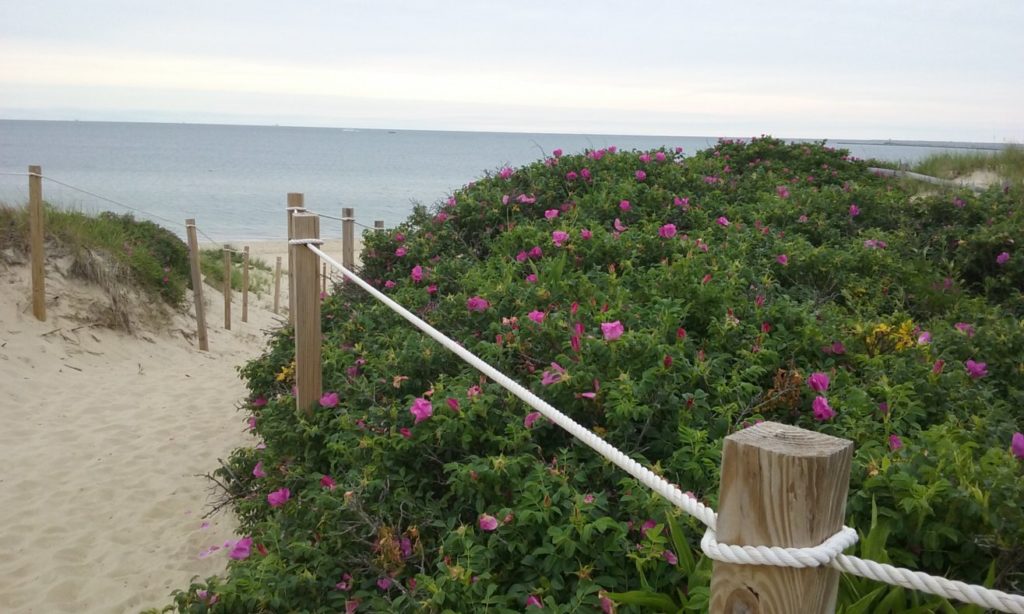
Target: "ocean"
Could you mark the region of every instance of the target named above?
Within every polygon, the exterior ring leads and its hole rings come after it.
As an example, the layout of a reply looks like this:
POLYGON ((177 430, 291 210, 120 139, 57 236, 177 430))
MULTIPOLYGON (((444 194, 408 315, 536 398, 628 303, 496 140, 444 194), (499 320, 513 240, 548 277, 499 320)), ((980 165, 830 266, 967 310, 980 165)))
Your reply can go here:
MULTIPOLYGON (((713 146, 718 137, 638 136, 495 133, 179 124, 0 120, 0 202, 17 205, 27 202, 27 178, 2 173, 26 173, 28 165, 41 165, 44 175, 136 209, 135 215, 161 224, 184 236, 184 219, 194 217, 204 234, 217 242, 282 239, 285 235, 285 202, 287 192, 304 192, 306 207, 340 218, 342 207, 354 207, 357 223, 370 227, 376 219, 391 227, 405 219, 416 203, 432 205, 463 185, 505 165, 517 166, 532 162, 561 147, 566 153, 614 145, 624 150, 679 146, 688 154, 713 146)), ((998 149, 999 145, 979 143, 851 141, 833 140, 828 145, 849 149, 854 156, 912 163, 935 152, 998 149)), ((82 210, 130 212, 106 200, 48 181, 43 182, 44 199, 57 206, 82 210)), ((322 234, 340 237, 340 221, 322 220, 322 234)))

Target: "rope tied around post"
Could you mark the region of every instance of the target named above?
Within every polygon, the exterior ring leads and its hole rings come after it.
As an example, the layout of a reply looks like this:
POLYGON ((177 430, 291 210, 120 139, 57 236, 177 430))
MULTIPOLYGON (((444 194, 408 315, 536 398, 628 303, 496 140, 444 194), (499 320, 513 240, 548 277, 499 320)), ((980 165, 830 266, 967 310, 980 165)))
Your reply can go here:
POLYGON ((324 241, 320 239, 292 239, 287 242, 291 245, 308 245, 312 246, 323 245, 324 241))
POLYGON ((847 548, 858 542, 857 531, 845 525, 842 529, 817 546, 806 548, 786 548, 774 546, 738 546, 718 542, 715 530, 711 528, 707 529, 701 541, 701 550, 712 560, 733 564, 746 565, 762 565, 797 568, 819 567, 830 565, 847 548))

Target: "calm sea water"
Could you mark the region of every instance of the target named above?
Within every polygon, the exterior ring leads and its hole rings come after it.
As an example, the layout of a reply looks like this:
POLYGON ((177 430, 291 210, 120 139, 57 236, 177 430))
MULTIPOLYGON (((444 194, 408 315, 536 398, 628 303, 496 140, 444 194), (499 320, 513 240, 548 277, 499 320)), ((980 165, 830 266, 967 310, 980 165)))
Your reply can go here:
MULTIPOLYGON (((205 233, 218 241, 284 238, 286 192, 304 192, 307 207, 340 217, 342 207, 354 207, 357 221, 368 226, 380 218, 390 227, 406 218, 415 203, 434 204, 462 185, 504 165, 523 165, 561 147, 566 153, 615 145, 624 150, 679 146, 689 153, 712 146, 718 138, 366 130, 216 125, 22 121, 0 120, 0 172, 25 172, 30 164, 42 165, 43 174, 181 224, 192 216, 205 233)), ((951 143, 932 144, 916 142, 893 144, 862 141, 831 141, 830 145, 847 148, 856 156, 913 162, 938 151, 955 151, 987 145, 951 143)), ((90 211, 119 209, 114 205, 51 182, 43 182, 44 199, 59 206, 90 211)), ((0 175, 0 202, 20 204, 27 200, 27 178, 0 175)), ((340 236, 340 222, 322 220, 324 235, 340 236)), ((150 218, 183 235, 183 226, 150 218)))

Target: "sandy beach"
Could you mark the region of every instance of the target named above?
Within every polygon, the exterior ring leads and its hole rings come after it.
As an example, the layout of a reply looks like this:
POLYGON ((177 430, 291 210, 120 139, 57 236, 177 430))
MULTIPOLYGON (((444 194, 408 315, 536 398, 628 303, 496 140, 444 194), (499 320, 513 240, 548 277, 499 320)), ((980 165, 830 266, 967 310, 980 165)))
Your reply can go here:
MULTIPOLYGON (((271 313, 272 292, 250 297, 248 323, 241 322, 241 295, 234 292, 232 331, 223 330, 223 295, 205 284, 210 353, 196 348, 194 315, 179 313, 164 321, 140 322, 133 336, 89 323, 89 314, 100 310, 107 299, 97 288, 68 276, 59 262, 47 261, 47 322, 38 322, 32 315, 27 266, 0 262, 0 463, 0 488, 5 494, 0 523, 0 612, 125 612, 167 605, 172 589, 187 587, 192 576, 205 577, 225 571, 227 556, 223 547, 206 557, 199 554, 234 537, 235 521, 228 510, 203 518, 218 498, 202 475, 211 472, 237 447, 255 445, 237 408, 246 393, 235 368, 263 351, 266 331, 277 327, 284 318, 271 313)), ((263 258, 273 269, 275 255, 286 256, 284 242, 250 243, 253 255, 263 258)), ((282 281, 282 306, 287 306, 287 278, 282 281)), ((330 252, 340 254, 340 246, 329 245, 330 252)))

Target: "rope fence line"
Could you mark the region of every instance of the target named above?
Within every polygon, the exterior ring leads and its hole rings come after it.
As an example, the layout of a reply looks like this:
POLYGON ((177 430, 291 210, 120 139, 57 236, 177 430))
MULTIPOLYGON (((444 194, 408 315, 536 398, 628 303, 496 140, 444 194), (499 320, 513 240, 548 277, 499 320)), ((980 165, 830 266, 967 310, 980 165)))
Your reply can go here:
POLYGON ((322 243, 320 239, 291 239, 289 245, 304 245, 323 261, 433 339, 617 466, 706 526, 707 530, 701 541, 702 552, 713 560, 731 564, 802 568, 825 566, 880 582, 1014 614, 1024 614, 1024 597, 910 570, 842 554, 844 550, 857 542, 858 536, 856 530, 845 526, 818 546, 807 548, 785 548, 774 546, 739 546, 719 543, 716 536, 717 516, 715 511, 642 465, 564 414, 418 317, 353 273, 319 248, 322 243))

